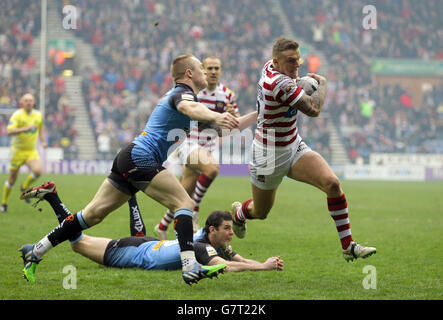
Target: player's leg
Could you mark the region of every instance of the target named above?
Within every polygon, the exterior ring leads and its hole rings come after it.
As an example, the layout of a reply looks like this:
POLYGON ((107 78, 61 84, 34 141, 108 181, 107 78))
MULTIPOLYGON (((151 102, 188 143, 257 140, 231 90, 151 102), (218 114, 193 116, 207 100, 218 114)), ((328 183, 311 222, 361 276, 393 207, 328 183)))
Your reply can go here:
POLYGON ((71 244, 72 250, 82 255, 87 258, 91 259, 91 260, 100 264, 104 264, 104 254, 109 243, 112 239, 98 237, 94 237, 83 234, 83 236, 76 242, 71 244))
MULTIPOLYGON (((183 168, 183 175, 180 182, 184 188, 193 199, 194 200, 193 217, 193 228, 194 232, 198 230, 199 226, 198 218, 199 216, 199 206, 209 187, 219 173, 219 166, 216 161, 210 153, 204 149, 196 146, 192 147, 191 145, 189 154, 186 158, 186 164, 183 168)), ((165 234, 169 225, 172 221, 173 214, 168 209, 158 226, 154 227, 157 233, 161 238, 168 237, 165 234)), ((187 151, 181 150, 182 153, 187 151)))
POLYGON ((193 192, 193 199, 195 204, 194 209, 194 217, 193 221, 194 227, 194 231, 197 231, 199 227, 199 223, 198 221, 200 204, 202 200, 210 186, 217 176, 219 172, 219 165, 214 157, 208 151, 201 147, 199 147, 190 154, 188 158, 187 168, 195 172, 201 172, 196 182, 193 192))
POLYGON ((310 151, 301 156, 293 165, 288 175, 292 179, 310 184, 316 187, 326 193, 328 209, 330 214, 336 225, 336 227, 341 243, 345 259, 350 260, 354 258, 360 257, 364 258, 376 252, 374 248, 360 246, 353 241, 348 213, 348 208, 346 198, 341 186, 340 181, 328 164, 321 155, 314 151, 310 151))
POLYGON ((172 173, 167 170, 162 170, 152 179, 145 191, 147 195, 166 207, 172 212, 174 212, 174 228, 180 247, 180 253, 182 264, 182 274, 185 282, 189 284, 193 282, 197 281, 206 276, 207 272, 196 261, 193 244, 192 211, 194 204, 188 194, 172 173))
MULTIPOLYGON (((179 180, 182 185, 191 198, 192 197, 195 186, 200 173, 190 169, 183 166, 182 172, 182 176, 179 180)), ((170 224, 174 219, 174 213, 167 209, 160 223, 156 225, 154 229, 154 234, 162 240, 167 240, 168 236, 167 231, 170 224)), ((193 219, 194 222, 194 216, 193 219)))
POLYGON ((7 206, 8 204, 8 199, 10 194, 12 190, 12 188, 16 181, 18 176, 19 170, 20 167, 16 168, 12 166, 11 166, 8 177, 4 184, 3 189, 3 191, 1 203, 1 211, 3 212, 7 212, 8 210, 7 206))
POLYGON ((131 236, 141 237, 146 235, 146 230, 145 225, 142 218, 141 212, 139 208, 137 200, 136 195, 134 195, 128 200, 130 219, 130 232, 131 236))
POLYGON ((262 189, 258 187, 251 183, 252 189, 252 199, 245 200, 243 203, 239 202, 234 202, 232 205, 233 225, 233 229, 235 233, 238 238, 244 238, 246 231, 246 225, 245 223, 247 219, 266 219, 267 215, 271 210, 275 201, 276 194, 277 192, 277 188, 269 190, 262 189))
POLYGON ((31 277, 33 277, 32 263, 38 263, 49 250, 68 239, 72 239, 84 230, 102 221, 108 214, 128 201, 130 196, 120 191, 107 180, 105 180, 90 203, 81 211, 73 215, 69 215, 61 224, 54 229, 34 245, 27 245, 20 248, 25 266, 24 270, 25 276, 29 281, 28 272, 31 272, 31 277))
POLYGON ((38 155, 37 151, 35 151, 27 162, 25 163, 31 171, 20 188, 22 192, 30 187, 34 181, 38 179, 41 175, 43 171, 43 168, 42 163, 38 155))

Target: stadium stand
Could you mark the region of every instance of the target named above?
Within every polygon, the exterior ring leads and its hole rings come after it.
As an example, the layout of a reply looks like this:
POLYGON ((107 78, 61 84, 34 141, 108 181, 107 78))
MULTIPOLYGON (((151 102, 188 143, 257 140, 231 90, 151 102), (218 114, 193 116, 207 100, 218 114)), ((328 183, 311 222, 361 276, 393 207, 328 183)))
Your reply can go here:
MULTIPOLYGON (((32 92, 38 104, 39 98, 39 74, 35 70, 36 61, 31 54, 31 44, 40 31, 40 6, 38 2, 26 0, 13 0, 11 1, 1 1, 0 6, 0 129, 1 135, 0 146, 9 146, 9 138, 6 133, 6 128, 10 115, 19 105, 19 99, 25 92, 32 92)), ((74 142, 76 134, 72 127, 75 112, 70 107, 65 95, 64 79, 53 68, 52 64, 48 65, 45 113, 47 114, 45 121, 46 127, 45 135, 49 146, 62 148, 69 152, 73 151, 74 142)))
MULTIPOLYGON (((72 4, 79 8, 78 29, 72 31, 92 46, 99 65, 98 70, 82 69, 84 98, 90 114, 91 125, 96 136, 100 157, 109 159, 138 133, 160 97, 173 85, 168 71, 171 57, 190 51, 200 58, 214 53, 222 59, 224 68, 222 79, 236 93, 240 112, 244 114, 255 108, 256 83, 261 67, 270 54, 270 46, 274 39, 283 33, 281 18, 265 0, 188 1, 166 0, 94 1, 58 1, 60 18, 63 4, 72 4)), ((370 152, 406 152, 437 153, 443 150, 443 110, 441 99, 443 89, 441 83, 420 88, 424 97, 419 103, 402 84, 380 83, 370 71, 371 58, 406 58, 423 60, 442 59, 440 18, 442 9, 437 0, 421 2, 405 1, 376 1, 378 30, 374 31, 361 28, 363 1, 278 0, 294 33, 301 43, 308 43, 324 54, 326 61, 321 61, 315 56, 306 57, 306 62, 300 72, 315 71, 319 62, 328 65, 328 91, 323 117, 313 119, 301 116, 299 122, 300 133, 310 145, 327 159, 331 158, 330 131, 328 122, 335 125, 351 162, 367 162, 370 152)), ((31 40, 39 33, 40 8, 37 3, 24 0, 1 2, 0 41, 0 109, 16 108, 19 95, 32 87, 38 100, 38 75, 28 71, 35 63, 29 53, 31 40)), ((50 122, 47 132, 49 145, 62 147, 75 153, 76 132, 72 129, 73 111, 63 91, 63 80, 55 66, 49 64, 47 108, 50 122)), ((8 114, 3 111, 0 117, 1 145, 8 145, 8 140, 4 135, 8 114)))
POLYGON ((329 70, 327 99, 325 106, 339 130, 352 162, 361 161, 367 163, 371 152, 441 153, 443 149, 443 107, 441 103, 442 85, 429 85, 423 89, 424 99, 420 104, 414 103, 411 97, 411 92, 397 84, 379 84, 370 71, 370 60, 375 57, 401 59, 409 58, 424 60, 443 58, 443 49, 440 41, 442 34, 440 18, 441 8, 438 1, 415 2, 409 1, 376 1, 372 4, 377 8, 377 19, 378 29, 374 31, 362 29, 362 8, 366 3, 359 1, 293 1, 280 1, 297 35, 311 43, 328 57, 329 70), (312 26, 312 28, 303 28, 299 26, 312 26))

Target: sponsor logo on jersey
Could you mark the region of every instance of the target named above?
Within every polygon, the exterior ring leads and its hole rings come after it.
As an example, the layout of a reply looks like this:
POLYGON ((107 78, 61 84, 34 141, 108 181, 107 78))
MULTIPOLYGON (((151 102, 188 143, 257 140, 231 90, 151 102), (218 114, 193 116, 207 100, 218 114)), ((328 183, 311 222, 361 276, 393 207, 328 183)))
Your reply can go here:
POLYGON ((181 95, 182 100, 193 101, 194 101, 194 96, 191 94, 190 94, 185 93, 181 95))
POLYGON ((211 246, 207 246, 206 248, 208 255, 208 256, 212 256, 217 255, 217 253, 215 249, 211 246))

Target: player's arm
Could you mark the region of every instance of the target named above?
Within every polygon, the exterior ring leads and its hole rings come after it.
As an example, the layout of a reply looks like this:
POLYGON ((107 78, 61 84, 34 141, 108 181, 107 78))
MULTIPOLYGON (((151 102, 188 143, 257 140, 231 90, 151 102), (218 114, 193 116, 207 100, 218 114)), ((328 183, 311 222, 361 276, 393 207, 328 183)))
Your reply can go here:
POLYGON ((7 135, 11 135, 18 134, 31 130, 35 129, 36 127, 35 123, 28 126, 22 127, 18 127, 18 121, 13 115, 9 121, 9 125, 7 127, 7 135))
POLYGON ((283 260, 280 259, 280 257, 274 257, 268 258, 265 262, 261 263, 261 262, 249 259, 246 259, 237 254, 236 254, 231 261, 223 259, 219 256, 214 257, 209 261, 209 265, 224 264, 227 266, 226 271, 230 272, 253 271, 278 270, 283 270, 283 260))
POLYGON ((186 115, 190 118, 194 120, 201 121, 213 121, 218 125, 225 128, 232 129, 238 127, 238 120, 228 112, 223 113, 219 113, 209 110, 204 104, 193 101, 183 100, 178 103, 177 108, 178 111, 186 115))
POLYGON ((43 123, 39 129, 39 139, 42 147, 45 148, 47 147, 47 144, 44 138, 43 129, 44 128, 43 123))
MULTIPOLYGON (((253 124, 257 122, 258 113, 257 111, 253 111, 253 112, 247 114, 243 116, 238 117, 237 119, 239 124, 238 125, 238 130, 241 131, 249 127, 253 124)), ((223 128, 215 123, 211 123, 208 128, 212 129, 216 131, 219 137, 230 135, 232 133, 237 132, 226 131, 222 130, 223 128)))
POLYGON ((318 88, 311 96, 304 94, 302 96, 295 104, 296 108, 305 114, 311 117, 318 117, 323 107, 326 93, 326 78, 316 74, 309 73, 306 75, 313 77, 319 83, 318 88))

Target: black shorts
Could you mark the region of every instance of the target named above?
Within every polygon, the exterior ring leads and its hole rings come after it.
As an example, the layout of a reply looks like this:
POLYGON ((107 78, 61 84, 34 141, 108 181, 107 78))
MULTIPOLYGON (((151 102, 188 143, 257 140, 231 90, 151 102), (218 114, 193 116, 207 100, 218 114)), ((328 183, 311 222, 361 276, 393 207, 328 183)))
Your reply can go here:
POLYGON ((166 168, 160 165, 152 167, 142 167, 144 168, 137 167, 132 159, 131 152, 135 144, 132 143, 121 150, 117 155, 114 160, 110 175, 108 177, 109 182, 120 191, 130 196, 131 196, 138 192, 139 190, 144 191, 155 176, 160 172, 166 168))

